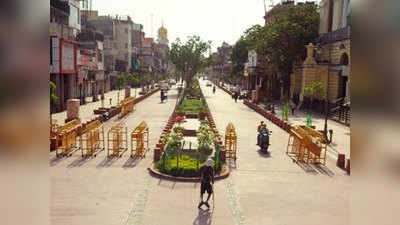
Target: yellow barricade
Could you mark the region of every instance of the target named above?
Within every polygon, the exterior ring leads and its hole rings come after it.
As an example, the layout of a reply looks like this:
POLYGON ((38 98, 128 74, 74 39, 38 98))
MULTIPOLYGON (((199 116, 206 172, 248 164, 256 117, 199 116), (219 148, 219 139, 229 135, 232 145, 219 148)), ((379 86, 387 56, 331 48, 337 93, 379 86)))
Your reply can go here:
POLYGON ((121 104, 121 111, 119 115, 119 118, 121 118, 125 116, 131 112, 133 112, 135 109, 134 104, 135 106, 135 99, 134 97, 130 97, 121 101, 120 106, 121 104))
POLYGON ((327 141, 324 135, 321 133, 311 128, 306 126, 305 130, 310 137, 311 142, 307 144, 309 144, 308 148, 310 153, 309 158, 310 159, 312 159, 314 163, 320 163, 324 165, 326 165, 326 157, 327 145, 327 141))
POLYGON ((149 129, 146 123, 144 121, 139 124, 131 134, 131 157, 139 157, 144 158, 146 153, 149 149, 149 129))
POLYGON ((235 161, 237 158, 237 137, 234 125, 231 123, 229 123, 226 129, 225 136, 225 144, 226 158, 233 158, 235 161))
POLYGON ((76 128, 80 125, 80 121, 78 120, 72 120, 64 125, 59 127, 57 131, 57 143, 59 139, 60 141, 61 139, 61 146, 57 146, 56 149, 56 155, 57 157, 62 156, 71 156, 74 151, 78 150, 78 149, 76 145, 77 137, 77 130, 76 128))
POLYGON ((53 119, 51 119, 50 122, 49 126, 50 130, 50 138, 54 137, 54 135, 55 137, 60 126, 58 124, 57 120, 53 119))
POLYGON ((126 150, 127 152, 127 145, 128 147, 127 138, 127 127, 123 124, 122 120, 121 122, 115 125, 108 131, 108 135, 107 137, 108 141, 107 152, 107 156, 114 156, 121 157, 126 150))
POLYGON ((312 129, 313 128, 306 127, 302 128, 297 126, 292 129, 290 134, 286 153, 290 156, 294 157, 294 160, 309 163, 311 159, 315 163, 319 163, 326 164, 326 149, 327 145, 325 139, 321 133, 312 129))
POLYGON ((82 153, 82 157, 92 156, 96 157, 97 153, 100 151, 104 150, 105 146, 104 129, 103 125, 100 121, 96 120, 87 125, 82 131, 82 135, 80 137, 80 146, 82 153))

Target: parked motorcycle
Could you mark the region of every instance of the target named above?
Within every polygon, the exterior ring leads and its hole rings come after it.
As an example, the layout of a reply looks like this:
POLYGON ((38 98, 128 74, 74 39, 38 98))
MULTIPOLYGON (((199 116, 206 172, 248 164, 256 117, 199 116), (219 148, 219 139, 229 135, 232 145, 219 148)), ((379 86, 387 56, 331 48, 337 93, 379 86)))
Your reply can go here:
POLYGON ((259 139, 259 145, 261 149, 262 152, 268 152, 268 148, 270 144, 270 143, 269 139, 272 132, 265 128, 264 128, 259 131, 258 141, 259 139))

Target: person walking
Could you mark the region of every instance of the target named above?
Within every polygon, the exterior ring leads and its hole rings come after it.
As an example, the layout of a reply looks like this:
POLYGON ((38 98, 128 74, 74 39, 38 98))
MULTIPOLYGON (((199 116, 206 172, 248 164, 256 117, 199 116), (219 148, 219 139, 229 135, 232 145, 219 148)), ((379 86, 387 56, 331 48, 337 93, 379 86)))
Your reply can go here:
POLYGON ((215 94, 216 90, 215 84, 213 87, 213 94, 215 94))
POLYGON ((213 192, 214 176, 214 170, 212 166, 212 159, 208 159, 205 165, 202 166, 199 171, 200 175, 201 186, 200 191, 200 202, 198 206, 199 210, 203 204, 210 208, 208 202, 213 192), (204 203, 203 198, 203 194, 207 191, 208 197, 207 195, 207 199, 204 203))
POLYGON ((292 101, 290 102, 290 106, 292 113, 292 115, 294 115, 295 107, 296 109, 296 104, 292 101))
POLYGON ((161 96, 160 94, 161 102, 162 103, 163 103, 164 97, 164 92, 165 91, 161 90, 161 96))
POLYGON ((235 92, 234 96, 235 100, 236 103, 237 101, 239 96, 238 92, 235 92))

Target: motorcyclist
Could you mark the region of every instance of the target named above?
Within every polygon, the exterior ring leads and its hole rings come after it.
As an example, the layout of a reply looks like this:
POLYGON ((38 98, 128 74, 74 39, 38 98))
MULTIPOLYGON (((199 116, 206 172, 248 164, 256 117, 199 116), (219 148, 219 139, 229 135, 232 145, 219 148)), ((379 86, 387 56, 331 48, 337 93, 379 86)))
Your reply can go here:
POLYGON ((263 127, 266 127, 263 121, 262 120, 258 126, 257 130, 258 132, 257 141, 257 145, 260 145, 260 136, 261 138, 260 132, 263 127))

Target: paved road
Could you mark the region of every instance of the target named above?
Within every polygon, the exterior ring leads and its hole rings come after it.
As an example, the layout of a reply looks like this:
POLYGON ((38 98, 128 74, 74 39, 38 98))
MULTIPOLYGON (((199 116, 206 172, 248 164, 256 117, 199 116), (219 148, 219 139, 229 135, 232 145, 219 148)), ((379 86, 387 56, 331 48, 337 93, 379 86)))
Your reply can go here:
MULTIPOLYGON (((196 207, 199 199, 199 184, 167 181, 150 176, 146 169, 152 161, 152 152, 143 160, 132 161, 127 155, 116 161, 105 160, 105 153, 100 154, 97 158, 82 162, 77 152, 72 158, 53 161, 55 155, 50 153, 52 191, 51 192, 51 224, 89 224, 120 225, 131 224, 156 225, 195 224, 199 225, 208 224, 229 225, 233 224, 264 225, 268 224, 341 225, 349 223, 349 199, 350 177, 335 167, 334 160, 329 160, 326 168, 300 166, 292 162, 285 153, 288 135, 279 128, 269 123, 268 124, 273 133, 271 139, 271 156, 267 157, 259 153, 255 144, 257 123, 263 118, 239 102, 235 102, 219 88, 214 96, 210 87, 205 87, 205 82, 201 81, 202 88, 212 112, 218 129, 223 133, 228 122, 233 122, 237 129, 239 141, 239 158, 236 163, 231 163, 232 171, 230 177, 215 183, 215 209, 208 211, 198 211, 196 207)), ((159 104, 159 94, 154 95, 138 104, 137 111, 126 119, 131 131, 142 119, 149 123, 151 135, 151 147, 153 148, 164 125, 173 108, 174 103, 170 92, 168 104, 159 104)), ((107 128, 116 121, 108 121, 107 128)))

